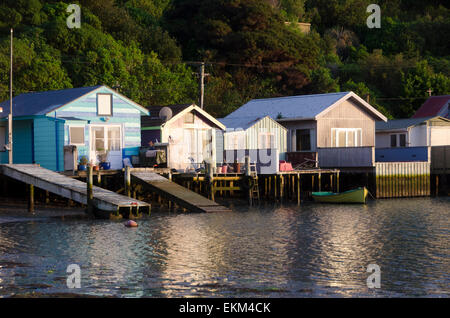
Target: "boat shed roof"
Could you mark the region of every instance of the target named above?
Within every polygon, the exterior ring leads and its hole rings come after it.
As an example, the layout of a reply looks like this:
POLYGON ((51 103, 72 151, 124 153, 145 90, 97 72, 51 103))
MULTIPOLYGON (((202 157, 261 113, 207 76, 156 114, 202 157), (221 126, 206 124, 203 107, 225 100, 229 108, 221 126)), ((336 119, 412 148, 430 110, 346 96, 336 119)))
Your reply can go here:
POLYGON ((341 101, 351 98, 373 115, 376 120, 387 120, 386 117, 365 101, 356 94, 352 92, 340 92, 334 93, 292 96, 262 99, 253 99, 225 117, 224 119, 235 118, 258 118, 268 116, 277 121, 294 120, 315 119, 319 116, 325 114, 330 109, 341 101))

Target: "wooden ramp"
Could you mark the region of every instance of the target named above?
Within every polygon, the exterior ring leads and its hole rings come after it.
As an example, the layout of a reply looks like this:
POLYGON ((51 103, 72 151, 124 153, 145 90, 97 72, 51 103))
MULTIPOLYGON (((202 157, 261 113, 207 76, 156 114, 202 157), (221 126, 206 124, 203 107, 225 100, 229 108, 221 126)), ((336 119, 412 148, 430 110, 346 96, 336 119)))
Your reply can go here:
POLYGON ((155 173, 146 171, 135 171, 131 170, 131 175, 139 182, 150 187, 154 191, 171 201, 193 212, 231 212, 229 208, 222 206, 213 201, 206 198, 190 190, 155 173))
MULTIPOLYGON (((72 200, 82 204, 87 204, 87 184, 81 181, 71 178, 50 170, 43 168, 38 165, 28 164, 5 164, 0 166, 0 172, 9 177, 14 179, 34 186, 72 200)), ((150 209, 150 204, 124 196, 108 190, 93 185, 93 206, 102 211, 118 212, 120 208, 143 208, 150 209)))

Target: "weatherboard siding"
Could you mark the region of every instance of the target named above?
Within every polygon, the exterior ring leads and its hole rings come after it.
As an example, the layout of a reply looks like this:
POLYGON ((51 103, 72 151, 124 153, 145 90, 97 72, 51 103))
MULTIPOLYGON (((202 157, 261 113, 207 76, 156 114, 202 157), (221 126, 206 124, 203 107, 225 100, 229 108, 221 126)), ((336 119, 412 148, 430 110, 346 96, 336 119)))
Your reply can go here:
MULTIPOLYGON (((126 157, 138 154, 138 149, 141 145, 141 112, 132 104, 113 91, 105 88, 102 88, 96 91, 70 103, 56 110, 56 117, 73 117, 79 119, 86 120, 91 125, 99 124, 104 125, 121 125, 123 141, 123 156, 126 157), (97 93, 109 93, 113 95, 113 105, 112 116, 97 116, 97 93)), ((89 130, 88 125, 85 129, 85 146, 77 146, 79 157, 89 155, 90 139, 89 130)), ((77 125, 76 121, 67 121, 65 127, 64 145, 69 145, 69 125, 77 125)), ((48 114, 54 116, 55 112, 48 114)))
POLYGON ((64 125, 62 121, 44 117, 45 118, 35 118, 33 123, 34 141, 34 162, 45 168, 56 171, 62 171, 64 168, 63 148, 64 144, 64 125))
POLYGON ((32 149, 32 129, 33 125, 32 120, 15 120, 13 124, 13 162, 18 164, 27 163, 31 163, 33 158, 32 149))
POLYGON ((361 146, 364 147, 370 146, 371 147, 375 146, 375 121, 371 115, 351 101, 346 100, 341 103, 317 119, 317 147, 320 148, 331 147, 331 128, 362 128, 362 142, 361 146))

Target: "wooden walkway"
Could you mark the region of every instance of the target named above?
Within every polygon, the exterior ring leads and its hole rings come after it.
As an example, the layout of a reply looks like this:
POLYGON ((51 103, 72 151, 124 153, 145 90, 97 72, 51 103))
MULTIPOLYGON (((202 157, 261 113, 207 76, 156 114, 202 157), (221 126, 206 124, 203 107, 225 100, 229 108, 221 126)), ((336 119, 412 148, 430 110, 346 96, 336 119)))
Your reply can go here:
POLYGON ((131 172, 131 176, 141 183, 148 186, 157 193, 182 207, 194 212, 230 212, 230 209, 220 205, 213 201, 206 198, 201 195, 196 193, 153 172, 145 171, 134 171, 132 168, 131 172))
MULTIPOLYGON (((28 164, 5 164, 0 166, 0 172, 9 177, 14 179, 50 192, 82 204, 87 204, 87 184, 81 181, 71 178, 50 170, 43 168, 38 165, 28 164)), ((100 210, 118 213, 120 208, 143 208, 150 209, 150 204, 145 202, 133 199, 93 185, 93 203, 94 207, 100 210)))

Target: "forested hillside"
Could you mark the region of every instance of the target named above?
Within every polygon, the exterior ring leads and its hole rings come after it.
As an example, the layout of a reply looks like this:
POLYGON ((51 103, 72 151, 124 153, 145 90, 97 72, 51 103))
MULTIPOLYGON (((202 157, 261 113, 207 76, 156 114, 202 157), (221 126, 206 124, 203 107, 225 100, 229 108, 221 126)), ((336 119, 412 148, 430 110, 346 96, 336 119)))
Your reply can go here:
POLYGON ((219 117, 227 114, 252 98, 258 98, 352 90, 364 97, 370 95, 370 103, 391 118, 409 117, 425 100, 431 87, 433 95, 450 94, 450 7, 447 0, 379 0, 382 20, 380 29, 369 29, 365 23, 369 14, 365 10, 372 0, 89 0, 75 1, 3 0, 0 5, 0 101, 9 97, 9 43, 10 28, 14 27, 14 95, 25 92, 104 84, 111 86, 145 106, 195 102, 198 97, 197 78, 198 62, 206 62, 205 106, 208 111, 219 117), (81 29, 69 29, 65 21, 70 14, 65 10, 71 2, 81 6, 81 29), (294 23, 285 22, 311 22, 311 33, 303 34, 294 23))

